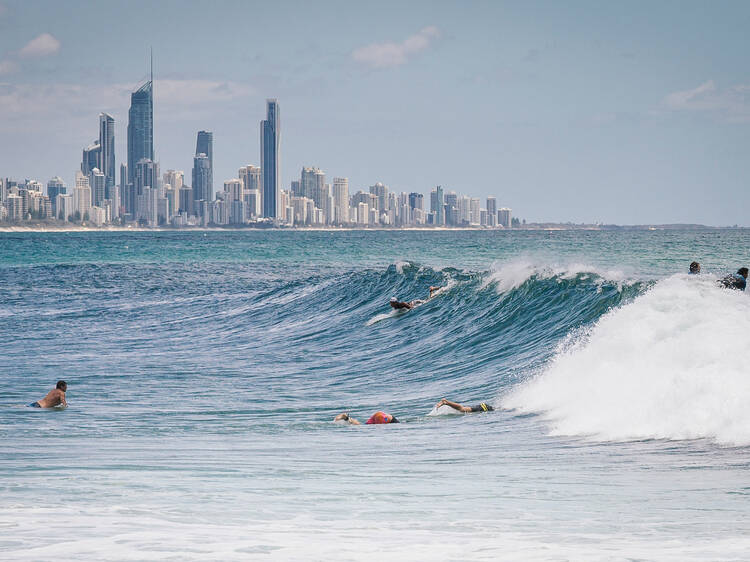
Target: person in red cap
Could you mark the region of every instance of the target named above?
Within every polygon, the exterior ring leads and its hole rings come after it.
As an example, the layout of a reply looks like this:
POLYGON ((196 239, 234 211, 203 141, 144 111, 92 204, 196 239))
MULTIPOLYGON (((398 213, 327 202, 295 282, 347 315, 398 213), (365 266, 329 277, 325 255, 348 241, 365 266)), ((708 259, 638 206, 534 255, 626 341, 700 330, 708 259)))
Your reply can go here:
MULTIPOLYGON (((393 415, 381 411, 377 411, 364 423, 369 424, 377 424, 400 423, 393 415)), ((362 425, 357 419, 353 418, 346 412, 338 415, 334 418, 333 422, 344 422, 353 425, 362 425)))

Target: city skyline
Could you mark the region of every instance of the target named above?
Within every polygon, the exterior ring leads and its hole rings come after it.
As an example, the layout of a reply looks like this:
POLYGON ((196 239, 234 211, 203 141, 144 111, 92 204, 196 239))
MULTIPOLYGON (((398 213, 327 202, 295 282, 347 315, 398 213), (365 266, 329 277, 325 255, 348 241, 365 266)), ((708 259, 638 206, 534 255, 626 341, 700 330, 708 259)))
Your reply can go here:
POLYGON ((196 130, 214 132, 214 188, 235 175, 236 162, 259 165, 258 104, 270 96, 284 100, 284 155, 280 163, 281 186, 287 186, 302 165, 315 165, 348 177, 353 187, 380 180, 400 191, 422 190, 440 184, 483 197, 495 193, 532 221, 633 223, 698 222, 712 225, 747 224, 741 211, 748 204, 747 130, 750 114, 746 93, 748 79, 741 56, 748 46, 744 26, 750 7, 733 1, 712 8, 700 3, 616 6, 573 3, 563 6, 551 2, 474 4, 467 10, 448 2, 398 4, 385 2, 377 11, 354 5, 337 32, 312 38, 300 32, 303 20, 325 27, 339 15, 335 3, 270 5, 230 2, 207 11, 194 2, 148 4, 155 18, 135 23, 136 9, 117 4, 79 3, 69 6, 43 1, 28 3, 0 0, 0 112, 4 175, 18 179, 30 174, 43 181, 59 174, 72 186, 75 168, 68 165, 91 140, 90 114, 107 113, 115 118, 118 164, 125 154, 128 99, 136 84, 148 79, 148 47, 155 49, 156 158, 164 168, 190 169, 196 130), (156 22, 169 20, 175 30, 199 18, 207 35, 229 29, 234 22, 261 18, 289 30, 283 42, 275 38, 274 26, 262 26, 250 37, 226 36, 220 47, 176 41, 156 22), (94 21, 113 21, 110 40, 93 51, 94 21), (398 21, 388 15, 398 8, 398 21))

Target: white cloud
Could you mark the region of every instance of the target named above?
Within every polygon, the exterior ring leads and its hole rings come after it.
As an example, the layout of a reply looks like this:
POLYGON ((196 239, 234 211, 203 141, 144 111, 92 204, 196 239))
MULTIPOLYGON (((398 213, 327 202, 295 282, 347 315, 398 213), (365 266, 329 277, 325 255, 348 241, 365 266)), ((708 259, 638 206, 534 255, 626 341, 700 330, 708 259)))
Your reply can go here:
POLYGON ((18 67, 16 63, 10 60, 0 61, 0 76, 4 74, 9 74, 16 71, 18 67))
POLYGON ((42 57, 54 54, 58 52, 61 44, 55 37, 48 33, 44 33, 33 39, 22 48, 19 53, 20 56, 25 58, 42 57))
POLYGON ((371 44, 357 49, 352 52, 352 59, 374 68, 386 68, 405 64, 411 56, 428 48, 433 40, 440 37, 440 32, 437 27, 429 26, 399 43, 388 42, 371 44))
POLYGON ((673 92, 664 97, 663 105, 670 110, 677 111, 690 111, 713 112, 730 121, 750 121, 750 85, 737 85, 724 89, 718 88, 713 80, 709 80, 690 90, 673 92))

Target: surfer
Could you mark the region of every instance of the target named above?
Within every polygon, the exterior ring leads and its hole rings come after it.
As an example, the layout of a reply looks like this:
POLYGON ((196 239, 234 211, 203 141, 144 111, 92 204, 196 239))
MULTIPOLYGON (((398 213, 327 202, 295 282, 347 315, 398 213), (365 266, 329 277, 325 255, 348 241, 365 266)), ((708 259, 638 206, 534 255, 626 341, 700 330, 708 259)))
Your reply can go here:
POLYGON ((56 383, 56 388, 51 390, 44 398, 36 402, 34 402, 28 405, 29 407, 38 408, 51 408, 60 405, 67 406, 65 395, 67 389, 67 385, 65 381, 61 380, 56 383))
POLYGON ((718 282, 726 288, 736 289, 744 291, 746 287, 746 282, 748 274, 748 267, 742 267, 734 274, 728 275, 718 282))
MULTIPOLYGON (((393 415, 380 411, 376 411, 364 424, 377 424, 400 423, 393 415)), ((362 425, 357 419, 351 417, 347 412, 336 415, 333 422, 345 422, 351 425, 362 425)))
POLYGON ((690 264, 689 269, 689 274, 699 274, 701 269, 700 265, 698 262, 694 261, 690 264))
POLYGON ((397 310, 401 309, 405 309, 409 310, 419 305, 423 304, 433 297, 435 293, 443 287, 437 286, 429 286, 429 296, 427 300, 419 299, 414 300, 410 301, 400 301, 395 297, 390 298, 390 306, 397 310))
POLYGON ((444 405, 448 406, 456 410, 464 413, 483 412, 493 411, 494 409, 492 406, 484 402, 473 406, 465 406, 455 402, 450 401, 444 398, 437 403, 435 407, 438 408, 444 405))

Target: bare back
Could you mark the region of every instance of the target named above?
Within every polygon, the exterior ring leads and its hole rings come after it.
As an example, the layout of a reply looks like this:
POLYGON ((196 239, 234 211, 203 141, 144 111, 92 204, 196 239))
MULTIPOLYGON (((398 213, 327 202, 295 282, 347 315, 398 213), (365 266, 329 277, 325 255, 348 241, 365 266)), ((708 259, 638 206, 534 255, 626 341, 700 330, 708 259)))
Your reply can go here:
POLYGON ((65 392, 60 389, 55 388, 48 393, 44 398, 38 401, 39 407, 45 408, 54 407, 60 405, 67 405, 65 398, 65 392))

